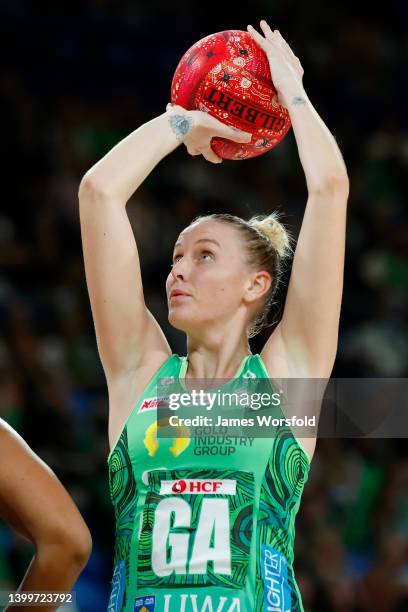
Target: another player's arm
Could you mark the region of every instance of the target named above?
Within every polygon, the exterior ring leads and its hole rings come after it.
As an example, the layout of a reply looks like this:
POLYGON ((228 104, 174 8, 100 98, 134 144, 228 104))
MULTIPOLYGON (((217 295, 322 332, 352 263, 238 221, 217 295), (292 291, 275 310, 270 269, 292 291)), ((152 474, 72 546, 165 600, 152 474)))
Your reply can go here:
MULTIPOLYGON (((38 457, 12 428, 0 419, 0 516, 11 527, 34 544, 35 554, 18 590, 39 592, 50 591, 70 591, 87 562, 91 551, 92 543, 89 531, 71 498, 53 472, 38 457)), ((27 608, 14 605, 9 609, 18 612, 27 608)), ((46 607, 47 610, 56 610, 58 605, 46 607)), ((33 610, 43 610, 46 608, 34 606, 33 610)))
MULTIPOLYGON (((108 382, 133 372, 142 365, 164 361, 171 354, 171 350, 159 326, 145 304, 137 246, 126 211, 128 200, 161 159, 183 142, 192 155, 201 154, 214 163, 221 161, 210 148, 211 138, 216 135, 240 141, 248 141, 248 137, 224 125, 201 111, 186 111, 180 107, 171 107, 169 111, 144 124, 115 146, 109 153, 87 172, 81 182, 79 192, 81 229, 86 276, 99 352, 108 382)), ((160 241, 160 232, 166 229, 158 227, 156 239, 160 241)))
POLYGON ((262 356, 273 365, 271 355, 282 354, 290 368, 289 375, 293 377, 312 377, 327 378, 331 374, 337 350, 339 321, 342 295, 345 243, 346 211, 349 192, 349 182, 344 161, 334 138, 310 102, 302 83, 303 69, 298 59, 278 32, 273 33, 264 21, 262 27, 265 38, 250 28, 250 33, 268 55, 275 85, 279 94, 279 98, 288 108, 308 189, 308 200, 294 256, 291 275, 282 319, 264 347, 262 356))

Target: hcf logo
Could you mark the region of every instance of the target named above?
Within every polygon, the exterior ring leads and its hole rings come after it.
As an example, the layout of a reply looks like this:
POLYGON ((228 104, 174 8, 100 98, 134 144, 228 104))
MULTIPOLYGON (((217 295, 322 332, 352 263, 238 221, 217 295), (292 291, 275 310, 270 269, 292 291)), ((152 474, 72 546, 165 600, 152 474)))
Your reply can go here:
POLYGON ((181 481, 177 481, 172 485, 172 489, 171 487, 173 493, 182 493, 186 490, 187 486, 186 481, 184 480, 179 480, 181 481))
POLYGON ((221 494, 234 495, 236 491, 236 481, 231 479, 217 480, 195 479, 182 479, 180 480, 165 480, 161 481, 160 492, 161 495, 166 494, 221 494))

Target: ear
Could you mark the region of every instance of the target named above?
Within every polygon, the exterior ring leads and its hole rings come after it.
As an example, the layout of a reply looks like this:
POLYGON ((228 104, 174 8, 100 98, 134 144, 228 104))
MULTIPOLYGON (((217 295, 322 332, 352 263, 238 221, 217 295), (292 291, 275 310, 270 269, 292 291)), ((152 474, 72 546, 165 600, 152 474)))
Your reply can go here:
POLYGON ((249 304, 253 303, 266 295, 270 288, 272 284, 272 278, 270 274, 265 271, 259 271, 251 274, 245 284, 245 289, 243 298, 245 302, 249 304))

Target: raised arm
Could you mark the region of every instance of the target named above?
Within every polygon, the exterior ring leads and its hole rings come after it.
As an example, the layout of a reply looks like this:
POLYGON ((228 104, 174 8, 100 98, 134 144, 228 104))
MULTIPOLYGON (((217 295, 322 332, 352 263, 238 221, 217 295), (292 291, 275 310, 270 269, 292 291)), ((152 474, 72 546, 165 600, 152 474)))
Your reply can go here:
MULTIPOLYGON (((92 546, 90 534, 79 512, 68 494, 54 474, 33 452, 24 441, 13 429, 0 419, 0 515, 14 530, 31 541, 35 546, 35 555, 18 589, 20 591, 70 591, 87 562, 92 546)), ((18 606, 6 608, 17 612, 26 608, 18 606)), ((57 606, 48 606, 46 610, 56 610, 57 606)), ((44 610, 44 607, 34 607, 33 610, 44 610)))
POLYGON ((171 352, 167 342, 153 317, 146 308, 143 293, 139 259, 136 243, 126 211, 126 204, 133 193, 159 161, 174 149, 179 143, 169 124, 168 115, 164 114, 137 129, 120 143, 92 168, 87 173, 81 181, 79 192, 81 230, 87 285, 92 311, 99 353, 108 382, 125 371, 135 370, 146 355, 147 347, 164 360, 171 352))
POLYGON ((345 242, 346 212, 349 189, 349 182, 344 162, 335 140, 310 102, 302 83, 303 71, 302 66, 278 31, 272 32, 266 22, 260 22, 265 38, 249 26, 249 32, 266 52, 270 63, 273 80, 281 101, 288 108, 308 189, 308 200, 294 256, 291 275, 282 319, 263 349, 263 358, 272 365, 273 357, 280 355, 289 366, 287 376, 328 378, 331 374, 337 350, 339 321, 342 296, 345 242))
MULTIPOLYGON (((163 362, 172 352, 159 326, 145 305, 137 246, 126 211, 126 202, 161 159, 183 142, 191 154, 202 154, 209 161, 217 164, 220 160, 210 148, 212 136, 220 136, 243 142, 248 142, 248 135, 227 127, 215 119, 199 111, 186 111, 180 107, 169 107, 168 111, 140 127, 119 143, 82 178, 79 191, 81 231, 87 283, 100 357, 108 382, 127 372, 133 373, 147 362, 163 362)), ((165 229, 157 227, 157 240, 165 229)))

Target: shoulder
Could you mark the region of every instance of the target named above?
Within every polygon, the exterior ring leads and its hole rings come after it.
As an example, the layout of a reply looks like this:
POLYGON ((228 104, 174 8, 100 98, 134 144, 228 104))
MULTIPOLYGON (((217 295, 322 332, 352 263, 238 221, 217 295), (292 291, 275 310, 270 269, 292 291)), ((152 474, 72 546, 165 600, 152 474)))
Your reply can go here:
POLYGON ((27 447, 27 445, 23 439, 7 422, 0 418, 0 434, 1 446, 2 450, 6 450, 6 444, 7 446, 7 451, 9 451, 13 448, 27 447))
POLYGON ((148 359, 137 368, 124 372, 108 381, 109 403, 109 438, 111 449, 118 438, 123 428, 138 402, 148 393, 160 384, 160 379, 170 378, 174 378, 178 376, 182 366, 184 358, 174 353, 168 355, 162 353, 158 354, 151 354, 148 359))
POLYGON ((127 405, 129 400, 133 404, 136 397, 137 398, 150 387, 156 384, 160 378, 170 378, 178 376, 184 362, 185 358, 174 353, 169 356, 153 356, 148 360, 141 364, 138 368, 127 371, 109 381, 108 386, 110 398, 110 413, 114 405, 119 406, 127 405))
MULTIPOLYGON (((312 403, 312 413, 310 413, 310 402, 306 401, 312 389, 315 393, 320 390, 323 397, 325 382, 320 380, 313 380, 313 386, 309 388, 307 383, 308 377, 299 373, 293 374, 285 358, 277 352, 274 356, 269 353, 269 360, 264 359, 262 353, 256 356, 265 373, 264 376, 270 379, 273 389, 284 389, 284 395, 287 399, 285 403, 284 416, 288 418, 295 416, 297 417, 314 416, 319 420, 321 406, 316 407, 316 402, 312 403), (295 403, 292 402, 288 403, 289 398, 298 398, 295 403)), ((315 451, 317 439, 317 429, 313 428, 307 437, 299 437, 292 434, 301 451, 308 457, 309 466, 315 451)), ((299 433, 304 430, 298 429, 299 433)))

